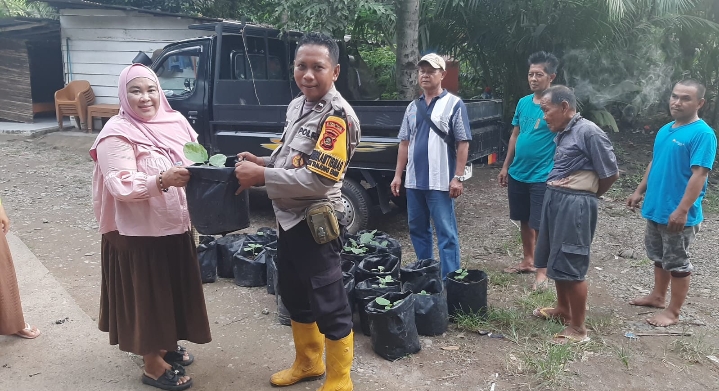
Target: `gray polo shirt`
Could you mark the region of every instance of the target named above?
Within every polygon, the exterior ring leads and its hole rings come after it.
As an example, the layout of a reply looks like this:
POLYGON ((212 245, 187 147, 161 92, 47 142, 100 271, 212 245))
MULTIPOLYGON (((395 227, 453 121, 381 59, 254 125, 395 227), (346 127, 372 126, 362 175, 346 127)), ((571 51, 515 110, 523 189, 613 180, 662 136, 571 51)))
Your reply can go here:
POLYGON ((618 167, 612 144, 603 130, 577 113, 570 121, 564 130, 558 133, 555 137, 556 150, 554 156, 554 166, 548 177, 548 182, 563 179, 575 172, 581 170, 594 171, 600 179, 611 177, 618 172, 618 167))

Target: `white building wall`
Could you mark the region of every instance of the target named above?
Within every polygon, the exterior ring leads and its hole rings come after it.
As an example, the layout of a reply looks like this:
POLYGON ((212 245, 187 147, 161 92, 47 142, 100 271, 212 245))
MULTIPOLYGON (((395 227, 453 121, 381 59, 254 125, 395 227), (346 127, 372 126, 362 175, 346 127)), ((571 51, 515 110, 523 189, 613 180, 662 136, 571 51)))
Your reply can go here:
POLYGON ((169 43, 185 39, 208 35, 208 32, 190 30, 186 27, 199 22, 190 18, 167 16, 158 16, 130 11, 98 9, 62 9, 60 15, 63 60, 66 83, 73 80, 89 80, 96 97, 95 104, 106 103, 118 103, 117 92, 118 77, 122 69, 129 65, 139 51, 144 51, 150 58, 155 50, 160 49, 169 43))

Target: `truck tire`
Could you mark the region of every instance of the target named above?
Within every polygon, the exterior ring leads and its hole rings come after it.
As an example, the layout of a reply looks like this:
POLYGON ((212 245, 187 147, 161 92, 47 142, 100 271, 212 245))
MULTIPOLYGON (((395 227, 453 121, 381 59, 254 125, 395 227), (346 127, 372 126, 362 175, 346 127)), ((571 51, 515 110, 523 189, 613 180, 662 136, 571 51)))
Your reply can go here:
POLYGON ((362 229, 367 229, 370 218, 371 208, 371 200, 369 195, 365 189, 355 180, 348 178, 344 178, 343 182, 343 186, 341 190, 341 196, 345 211, 344 217, 340 220, 340 224, 344 225, 349 233, 353 234, 362 229))

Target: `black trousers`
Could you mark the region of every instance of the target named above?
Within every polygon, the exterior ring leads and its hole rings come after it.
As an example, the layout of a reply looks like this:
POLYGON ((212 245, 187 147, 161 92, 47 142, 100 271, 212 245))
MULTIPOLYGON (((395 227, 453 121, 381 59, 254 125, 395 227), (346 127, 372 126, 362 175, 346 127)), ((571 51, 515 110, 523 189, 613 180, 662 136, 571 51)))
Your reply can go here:
POLYGON ((310 323, 317 322, 319 330, 330 340, 338 340, 348 336, 352 328, 352 314, 343 284, 340 253, 342 248, 339 239, 321 245, 316 243, 306 222, 302 221, 287 231, 279 227, 277 268, 279 289, 283 303, 289 312, 292 320, 301 323, 310 323))

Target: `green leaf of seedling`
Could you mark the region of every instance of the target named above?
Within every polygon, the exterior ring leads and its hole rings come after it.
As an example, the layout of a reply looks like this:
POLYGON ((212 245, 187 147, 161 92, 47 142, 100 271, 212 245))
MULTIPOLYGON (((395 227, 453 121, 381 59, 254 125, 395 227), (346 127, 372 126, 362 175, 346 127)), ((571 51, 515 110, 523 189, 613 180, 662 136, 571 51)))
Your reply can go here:
POLYGON ((208 154, 205 148, 201 144, 194 142, 189 142, 184 145, 183 150, 185 157, 193 162, 203 164, 207 162, 208 158, 208 154))
POLYGON ((380 273, 384 271, 385 269, 385 267, 383 266, 378 266, 378 268, 377 268, 380 273))
POLYGON ((375 236, 371 233, 364 233, 362 234, 361 234, 359 239, 361 244, 368 244, 372 242, 374 237, 375 236))
POLYGON ((211 166, 218 167, 224 167, 226 162, 227 158, 224 154, 216 154, 209 158, 209 163, 211 166))
POLYGON ((388 300, 382 297, 377 297, 375 300, 376 303, 382 306, 391 306, 392 303, 388 300))
POLYGON ((264 234, 264 232, 260 231, 259 230, 256 234, 256 235, 261 236, 265 235, 264 234))
POLYGON ((429 295, 429 293, 428 293, 424 290, 423 290, 418 294, 423 295, 429 295))
POLYGON ((382 241, 384 242, 380 243, 380 246, 386 248, 389 242, 387 241, 382 241))

